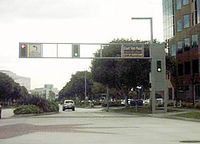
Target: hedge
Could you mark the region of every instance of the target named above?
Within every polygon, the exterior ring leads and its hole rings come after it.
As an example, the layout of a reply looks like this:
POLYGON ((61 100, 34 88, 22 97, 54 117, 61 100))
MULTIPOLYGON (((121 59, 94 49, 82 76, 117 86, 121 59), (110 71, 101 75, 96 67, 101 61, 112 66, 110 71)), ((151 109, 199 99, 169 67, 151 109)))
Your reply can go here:
POLYGON ((57 103, 52 101, 49 101, 43 98, 39 97, 36 97, 32 96, 34 97, 29 97, 21 100, 18 104, 21 105, 34 105, 38 107, 39 108, 39 112, 41 113, 46 112, 57 112, 59 111, 59 107, 57 103))
POLYGON ((14 114, 18 115, 19 114, 38 114, 40 111, 39 107, 34 105, 23 105, 18 107, 14 110, 14 114))

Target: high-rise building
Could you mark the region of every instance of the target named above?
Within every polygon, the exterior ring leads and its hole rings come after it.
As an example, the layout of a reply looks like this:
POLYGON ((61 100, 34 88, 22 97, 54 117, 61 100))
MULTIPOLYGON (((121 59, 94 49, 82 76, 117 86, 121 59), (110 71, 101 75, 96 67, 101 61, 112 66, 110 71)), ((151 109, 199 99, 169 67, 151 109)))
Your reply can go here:
POLYGON ((164 31, 164 37, 167 43, 167 47, 169 48, 169 55, 170 55, 176 58, 176 71, 174 77, 172 78, 174 81, 176 89, 176 97, 179 99, 193 101, 200 99, 200 47, 199 42, 200 38, 200 0, 163 0, 163 9, 164 31))
POLYGON ((31 90, 31 92, 33 95, 41 97, 46 99, 53 100, 57 98, 58 96, 58 92, 60 91, 56 88, 53 88, 55 87, 51 84, 45 84, 43 88, 36 88, 33 90, 31 90))

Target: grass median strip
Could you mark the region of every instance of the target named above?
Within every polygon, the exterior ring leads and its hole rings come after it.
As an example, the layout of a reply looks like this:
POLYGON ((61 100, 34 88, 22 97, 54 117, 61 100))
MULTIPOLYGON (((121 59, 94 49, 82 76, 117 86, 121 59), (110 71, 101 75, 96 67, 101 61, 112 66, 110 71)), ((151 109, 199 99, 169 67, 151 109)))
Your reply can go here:
POLYGON ((129 114, 133 113, 134 114, 138 113, 139 115, 139 113, 143 114, 147 114, 151 113, 151 112, 150 108, 145 108, 147 107, 143 108, 138 108, 136 111, 136 109, 132 107, 127 107, 129 108, 125 108, 113 109, 108 110, 111 112, 124 113, 129 114))
POLYGON ((200 119, 200 112, 186 112, 188 113, 184 113, 175 115, 175 116, 180 117, 188 118, 195 119, 200 119))

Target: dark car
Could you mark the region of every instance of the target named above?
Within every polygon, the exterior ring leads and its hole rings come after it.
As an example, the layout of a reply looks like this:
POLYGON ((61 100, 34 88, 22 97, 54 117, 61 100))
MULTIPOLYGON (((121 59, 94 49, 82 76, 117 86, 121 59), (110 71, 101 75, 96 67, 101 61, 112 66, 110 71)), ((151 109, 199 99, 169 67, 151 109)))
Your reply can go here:
POLYGON ((134 99, 130 101, 130 106, 137 106, 135 105, 139 106, 143 106, 143 100, 139 99, 134 99))

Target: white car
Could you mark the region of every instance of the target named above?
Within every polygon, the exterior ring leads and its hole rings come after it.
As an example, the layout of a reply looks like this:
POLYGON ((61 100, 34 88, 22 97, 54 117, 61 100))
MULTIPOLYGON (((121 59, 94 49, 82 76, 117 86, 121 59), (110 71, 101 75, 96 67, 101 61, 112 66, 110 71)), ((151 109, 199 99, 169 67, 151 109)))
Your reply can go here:
POLYGON ((144 106, 145 105, 149 105, 150 103, 150 99, 146 99, 144 100, 143 101, 144 106))
POLYGON ((159 106, 163 106, 164 105, 164 101, 163 98, 156 98, 156 105, 159 106))
POLYGON ((64 100, 63 107, 63 111, 65 111, 67 109, 72 109, 72 111, 75 111, 75 104, 73 100, 64 100))

